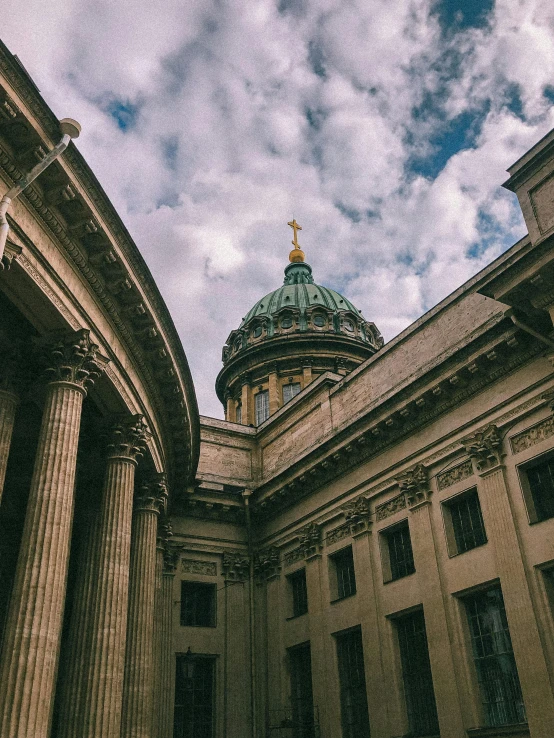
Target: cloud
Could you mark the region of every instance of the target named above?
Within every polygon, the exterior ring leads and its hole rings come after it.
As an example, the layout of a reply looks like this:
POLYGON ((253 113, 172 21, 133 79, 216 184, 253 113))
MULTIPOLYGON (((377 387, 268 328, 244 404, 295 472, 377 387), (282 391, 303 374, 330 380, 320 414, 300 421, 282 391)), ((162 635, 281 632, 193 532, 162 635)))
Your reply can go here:
POLYGON ((222 416, 212 385, 220 368, 222 344, 256 300, 281 284, 291 238, 286 224, 293 214, 302 225, 301 241, 318 281, 344 292, 389 339, 524 235, 524 228, 515 197, 501 188, 506 168, 553 126, 554 12, 543 0, 499 0, 483 3, 447 0, 265 0, 250 4, 237 0, 167 0, 159 13, 143 0, 119 3, 62 1, 48 5, 30 0, 13 7, 3 20, 2 39, 20 57, 56 114, 78 118, 84 126, 79 146, 117 208, 146 259, 171 310, 192 367, 202 413, 222 416))

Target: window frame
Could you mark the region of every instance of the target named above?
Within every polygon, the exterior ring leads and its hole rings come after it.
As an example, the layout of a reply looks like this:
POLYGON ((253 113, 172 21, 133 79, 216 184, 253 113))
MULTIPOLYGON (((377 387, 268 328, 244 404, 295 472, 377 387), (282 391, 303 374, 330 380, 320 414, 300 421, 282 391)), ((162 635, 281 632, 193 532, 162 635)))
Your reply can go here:
POLYGON ((192 659, 195 664, 209 662, 212 668, 211 683, 211 729, 209 738, 214 738, 217 734, 217 727, 216 723, 217 713, 216 705, 217 695, 217 656, 212 654, 195 654, 177 653, 175 664, 175 685, 174 704, 173 735, 177 738, 189 735, 196 735, 198 726, 193 723, 192 726, 193 732, 186 732, 186 719, 194 712, 186 702, 187 696, 194 695, 194 687, 190 688, 184 683, 182 690, 179 689, 181 681, 186 679, 180 671, 184 670, 185 666, 181 664, 184 659, 192 659), (182 710, 183 716, 183 721, 179 727, 177 723, 179 710, 182 710), (183 703, 178 703, 180 698, 183 703))
POLYGON ((554 463, 554 449, 550 449, 518 465, 517 470, 528 519, 530 525, 536 524, 554 518, 554 514, 542 518, 537 511, 537 506, 528 476, 528 472, 536 467, 546 463, 554 463))
POLYGON ((331 594, 331 603, 338 602, 353 596, 357 594, 357 588, 353 547, 349 544, 328 556, 329 562, 329 570, 331 594), (348 577, 349 587, 345 587, 345 579, 337 564, 342 565, 342 561, 347 559, 351 562, 351 573, 348 577))
POLYGON ((400 580, 415 573, 416 569, 413 554, 413 548, 411 542, 411 534, 408 517, 390 526, 379 531, 383 576, 383 582, 388 583, 400 580), (412 570, 400 575, 395 575, 391 554, 390 542, 392 537, 402 530, 407 530, 411 553, 412 570))
POLYGON ((367 698, 367 684, 363 637, 360 625, 334 633, 338 678, 341 726, 343 738, 370 738, 371 733, 369 709, 367 698), (355 655, 356 669, 345 669, 346 650, 352 648, 355 655), (353 712, 360 720, 346 722, 353 712), (357 642, 353 647, 351 642, 345 647, 347 640, 351 641, 355 638, 357 642), (353 673, 357 673, 358 679, 351 679, 353 673), (343 678, 348 673, 348 679, 343 678), (359 698, 354 698, 357 693, 359 698), (359 645, 359 650, 355 649, 359 645))
POLYGON ((207 582, 185 579, 181 579, 181 586, 180 615, 180 627, 207 628, 217 628, 217 585, 211 582, 207 582), (184 590, 187 585, 193 585, 198 590, 211 591, 211 606, 209 614, 210 623, 188 623, 184 622, 185 600, 185 594, 184 590))
POLYGON ((480 503, 480 498, 477 484, 454 495, 441 502, 441 506, 449 557, 457 556, 487 544, 488 540, 480 503), (483 540, 481 542, 469 547, 461 549, 456 527, 452 513, 452 508, 462 503, 469 497, 475 497, 477 500, 479 517, 482 529, 483 540))
POLYGON ((282 384, 282 397, 283 405, 291 401, 295 396, 299 394, 302 390, 301 381, 295 382, 290 382, 282 384), (298 388, 291 395, 289 399, 285 399, 285 388, 298 388))
POLYGON ((302 567, 292 572, 286 576, 287 585, 289 591, 290 615, 288 619, 294 619, 308 613, 309 603, 308 598, 306 568, 302 567), (296 584, 301 581, 303 582, 303 596, 298 599, 297 594, 296 584), (301 605, 304 605, 304 609, 302 609, 301 605))
POLYGON ((270 417, 269 404, 269 389, 263 389, 256 393, 254 397, 255 414, 256 426, 260 426, 270 417), (258 406, 260 401, 261 405, 261 400, 259 401, 261 397, 265 397, 263 408, 258 406), (263 417, 262 419, 262 410, 264 410, 263 417))

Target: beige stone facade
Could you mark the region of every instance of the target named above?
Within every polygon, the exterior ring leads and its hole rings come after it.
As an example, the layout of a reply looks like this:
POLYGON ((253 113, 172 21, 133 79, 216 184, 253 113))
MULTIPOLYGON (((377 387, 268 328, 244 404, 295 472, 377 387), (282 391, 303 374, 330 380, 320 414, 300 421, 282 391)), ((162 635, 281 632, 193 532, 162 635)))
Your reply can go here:
MULTIPOLYGON (((257 427, 198 416, 186 359, 165 308, 139 254, 88 167, 73 146, 9 207, 10 232, 0 274, 0 616, 4 639, 0 666, 1 738, 247 738, 554 737, 554 206, 551 183, 554 170, 553 132, 511 168, 507 187, 517 193, 530 234, 402 333, 350 371, 303 372, 300 392, 285 404, 273 403, 269 418, 257 427)), ((59 136, 53 116, 13 58, 0 47, 0 187, 7 190, 59 136)))

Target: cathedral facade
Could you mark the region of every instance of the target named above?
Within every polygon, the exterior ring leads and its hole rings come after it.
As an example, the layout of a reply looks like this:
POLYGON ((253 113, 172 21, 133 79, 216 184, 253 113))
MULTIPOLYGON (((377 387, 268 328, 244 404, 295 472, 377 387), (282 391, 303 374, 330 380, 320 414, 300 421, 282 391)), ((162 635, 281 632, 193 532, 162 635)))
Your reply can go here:
POLYGON ((0 287, 0 738, 293 738, 553 738, 554 725, 554 130, 511 167, 506 187, 518 196, 529 234, 389 343, 346 297, 317 283, 299 243, 299 225, 293 219, 293 246, 282 285, 256 303, 225 343, 216 389, 226 420, 199 416, 187 361, 169 314, 142 257, 89 167, 71 143, 52 163, 47 157, 64 132, 17 59, 0 45, 0 192, 3 196, 0 287), (25 178, 39 161, 49 164, 33 182, 25 178))

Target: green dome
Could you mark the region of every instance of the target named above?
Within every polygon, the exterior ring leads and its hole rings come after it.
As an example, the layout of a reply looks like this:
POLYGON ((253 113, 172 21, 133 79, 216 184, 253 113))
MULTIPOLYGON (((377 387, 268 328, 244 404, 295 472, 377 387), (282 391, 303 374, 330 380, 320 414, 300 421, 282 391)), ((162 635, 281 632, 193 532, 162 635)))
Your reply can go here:
POLYGON ((308 309, 319 306, 334 313, 341 312, 351 312, 356 316, 362 317, 360 311, 348 300, 334 290, 315 284, 310 266, 305 263, 293 263, 286 266, 284 285, 270 293, 258 301, 243 319, 240 328, 246 326, 253 318, 270 317, 278 313, 284 308, 291 308, 305 314, 308 309))

